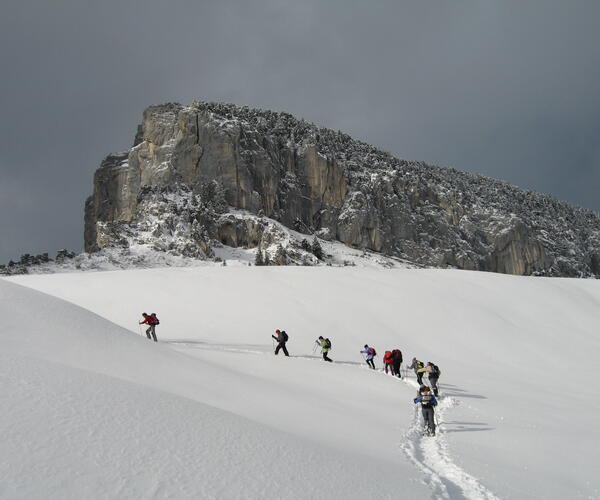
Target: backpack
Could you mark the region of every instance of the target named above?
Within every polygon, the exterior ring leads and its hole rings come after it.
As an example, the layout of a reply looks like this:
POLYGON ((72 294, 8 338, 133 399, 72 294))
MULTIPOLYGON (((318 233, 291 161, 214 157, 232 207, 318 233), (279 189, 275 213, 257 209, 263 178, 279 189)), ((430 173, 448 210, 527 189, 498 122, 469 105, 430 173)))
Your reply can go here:
POLYGON ((435 377, 439 377, 441 373, 441 372, 438 366, 432 363, 432 368, 431 375, 433 375, 435 377))
POLYGON ((160 323, 160 322, 156 315, 151 315, 152 319, 152 323, 151 324, 155 325, 159 325, 160 323))
POLYGON ((423 362, 417 360, 417 369, 422 369, 424 366, 423 362))
POLYGON ((432 396, 429 394, 422 394, 421 397, 422 398, 421 402, 422 406, 429 407, 436 406, 437 403, 434 403, 433 400, 432 396))
POLYGON ((286 342, 287 342, 289 338, 288 334, 284 331, 280 332, 282 333, 283 341, 286 342))
POLYGON ((374 356, 376 356, 377 355, 375 350, 372 346, 369 350, 371 355, 374 356))
POLYGON ((331 342, 327 337, 325 340, 324 347, 330 349, 331 347, 331 342))

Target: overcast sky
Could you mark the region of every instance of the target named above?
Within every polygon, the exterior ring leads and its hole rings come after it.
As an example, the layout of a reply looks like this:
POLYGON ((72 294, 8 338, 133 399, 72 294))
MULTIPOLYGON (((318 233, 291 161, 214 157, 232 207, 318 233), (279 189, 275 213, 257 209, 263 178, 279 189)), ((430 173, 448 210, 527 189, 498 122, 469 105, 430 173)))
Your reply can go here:
POLYGON ((419 160, 494 177, 596 210, 600 208, 600 1, 455 0, 433 1, 271 0, 167 1, 3 0, 0 12, 0 264, 21 254, 82 248, 84 199, 92 192, 92 174, 107 153, 130 148, 145 106, 170 101, 216 100, 289 112, 321 125, 340 129, 406 159, 419 160))

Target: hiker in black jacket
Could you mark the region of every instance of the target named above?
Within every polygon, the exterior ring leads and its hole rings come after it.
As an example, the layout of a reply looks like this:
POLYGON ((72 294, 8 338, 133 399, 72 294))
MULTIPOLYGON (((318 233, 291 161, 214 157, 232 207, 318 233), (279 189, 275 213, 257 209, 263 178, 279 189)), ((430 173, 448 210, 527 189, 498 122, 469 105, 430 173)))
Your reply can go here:
POLYGON ((272 336, 278 343, 274 353, 277 355, 281 348, 286 356, 290 356, 289 355, 288 351, 285 345, 289 338, 285 331, 280 331, 278 328, 275 332, 278 336, 272 335, 272 336))
POLYGON ((399 376, 397 377, 402 378, 401 373, 401 366, 403 359, 401 351, 398 349, 394 349, 392 352, 392 361, 391 365, 392 371, 392 375, 399 376))

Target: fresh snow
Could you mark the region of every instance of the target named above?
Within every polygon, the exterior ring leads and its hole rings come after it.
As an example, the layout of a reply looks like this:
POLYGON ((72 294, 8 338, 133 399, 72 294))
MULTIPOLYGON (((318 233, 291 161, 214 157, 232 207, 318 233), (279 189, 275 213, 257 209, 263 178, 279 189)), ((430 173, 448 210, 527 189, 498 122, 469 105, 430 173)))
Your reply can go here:
POLYGON ((20 276, 0 281, 3 348, 2 394, 9 410, 0 415, 3 432, 0 497, 17 498, 457 498, 600 498, 600 480, 596 475, 600 429, 597 422, 599 389, 591 382, 600 351, 600 283, 590 280, 531 278, 448 270, 225 266, 20 276), (366 368, 358 351, 366 342, 378 349, 377 366, 385 350, 400 347, 407 362, 414 356, 440 365, 442 397, 437 413, 440 426, 437 438, 421 437, 421 413, 413 404, 417 386, 413 375, 405 382, 366 368), (136 325, 142 311, 158 312, 158 345, 148 341, 136 325), (290 334, 290 359, 273 356, 270 335, 278 327, 290 334), (312 349, 318 334, 332 338, 334 364, 324 363, 312 349), (14 282, 56 296, 48 297, 14 282))

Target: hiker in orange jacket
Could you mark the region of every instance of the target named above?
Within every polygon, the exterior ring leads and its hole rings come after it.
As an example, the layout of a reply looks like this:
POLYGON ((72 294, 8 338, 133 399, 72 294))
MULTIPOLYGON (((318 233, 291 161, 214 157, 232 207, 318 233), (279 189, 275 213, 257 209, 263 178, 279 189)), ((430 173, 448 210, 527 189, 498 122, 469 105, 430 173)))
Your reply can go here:
POLYGON ((388 374, 388 369, 393 376, 394 373, 392 365, 393 358, 392 353, 391 351, 385 351, 385 353, 383 359, 385 373, 388 374))

